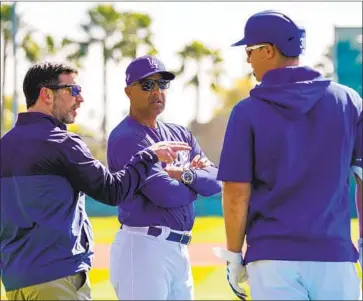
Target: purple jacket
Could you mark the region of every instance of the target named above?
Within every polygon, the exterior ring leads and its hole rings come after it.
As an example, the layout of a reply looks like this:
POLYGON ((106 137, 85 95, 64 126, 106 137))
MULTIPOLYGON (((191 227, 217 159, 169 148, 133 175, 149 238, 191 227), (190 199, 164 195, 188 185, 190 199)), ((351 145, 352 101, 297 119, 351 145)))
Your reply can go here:
POLYGON ((122 172, 112 173, 99 161, 93 158, 86 145, 78 135, 68 132, 66 126, 51 116, 40 113, 20 113, 15 126, 1 138, 1 183, 0 214, 1 228, 0 235, 1 259, 0 263, 2 280, 7 291, 17 289, 50 281, 90 269, 93 256, 93 239, 92 228, 85 209, 85 193, 103 203, 114 206, 131 196, 149 172, 151 167, 159 159, 150 151, 143 151, 137 154, 122 172))

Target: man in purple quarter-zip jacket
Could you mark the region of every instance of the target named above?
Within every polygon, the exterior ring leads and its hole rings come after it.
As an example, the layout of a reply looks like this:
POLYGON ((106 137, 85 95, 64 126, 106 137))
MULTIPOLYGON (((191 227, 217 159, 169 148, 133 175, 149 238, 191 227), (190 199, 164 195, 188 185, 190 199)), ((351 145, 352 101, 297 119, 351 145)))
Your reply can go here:
POLYGON ((66 124, 73 123, 83 99, 80 87, 77 83, 77 70, 63 63, 41 62, 30 67, 22 84, 28 111, 19 114, 16 124, 1 140, 1 208, 0 212, 1 222, 0 236, 1 258, 0 262, 1 276, 8 300, 91 300, 91 295, 87 272, 91 267, 93 255, 93 240, 92 229, 85 210, 85 193, 103 203, 115 206, 129 199, 152 170, 153 165, 160 161, 171 162, 177 157, 177 151, 187 151, 191 148, 186 144, 171 142, 159 143, 137 153, 116 171, 112 173, 100 162, 93 158, 88 148, 78 135, 66 131, 66 124))
MULTIPOLYGON (((246 45, 247 62, 251 64, 255 77, 261 83, 250 91, 250 96, 237 104, 232 110, 225 135, 219 168, 218 179, 224 182, 222 195, 227 241, 227 250, 216 249, 217 254, 228 262, 227 273, 230 285, 239 298, 243 299, 247 296, 239 284, 248 278, 252 300, 358 300, 361 292, 359 279, 355 265, 359 255, 351 240, 351 227, 349 197, 349 175, 352 169, 355 175, 358 189, 357 202, 361 237, 362 237, 362 100, 358 93, 349 88, 325 78, 315 69, 299 65, 299 57, 304 49, 305 31, 297 26, 288 16, 276 11, 263 11, 250 17, 245 25, 244 38, 233 46, 246 45), (246 236, 247 250, 243 260, 241 250, 246 236)), ((361 238, 359 248, 362 256, 361 238)))
POLYGON ((140 184, 140 188, 119 206, 119 220, 122 225, 111 248, 110 265, 110 273, 111 281, 119 300, 193 300, 193 282, 187 246, 191 239, 191 232, 194 221, 194 202, 199 194, 203 196, 210 196, 221 191, 220 182, 216 180, 217 167, 210 162, 191 133, 184 127, 170 123, 163 123, 156 118, 163 112, 166 100, 166 93, 171 81, 176 77, 173 73, 166 71, 164 64, 153 56, 142 56, 131 62, 126 71, 126 86, 125 91, 130 101, 130 113, 111 133, 108 142, 108 163, 111 170, 116 170, 131 158, 138 151, 159 141, 183 141, 192 147, 190 154, 186 152, 181 153, 173 163, 168 165, 157 163, 153 165, 151 175, 140 184))

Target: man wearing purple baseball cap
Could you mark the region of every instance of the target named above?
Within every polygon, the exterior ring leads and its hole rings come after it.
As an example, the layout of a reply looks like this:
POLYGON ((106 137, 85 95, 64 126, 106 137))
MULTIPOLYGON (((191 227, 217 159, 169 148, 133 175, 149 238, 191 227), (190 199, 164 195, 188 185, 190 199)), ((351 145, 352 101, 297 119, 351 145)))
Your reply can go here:
POLYGON ((155 164, 149 177, 140 184, 141 188, 126 201, 125 205, 118 208, 121 227, 112 245, 110 259, 110 279, 119 300, 194 300, 194 293, 190 262, 187 245, 191 242, 191 232, 195 219, 194 205, 197 195, 210 196, 220 192, 221 188, 220 182, 216 180, 217 168, 205 155, 194 136, 185 127, 171 123, 165 123, 157 119, 165 107, 167 91, 175 75, 167 70, 162 62, 153 56, 142 56, 131 62, 126 71, 126 85, 125 92, 130 100, 130 114, 114 128, 109 137, 107 153, 109 167, 116 170, 127 162, 132 155, 145 146, 166 140, 185 142, 192 147, 190 152, 179 152, 176 160, 171 164, 155 164))
POLYGON ((160 74, 162 78, 169 81, 175 79, 175 75, 171 72, 167 71, 164 64, 160 60, 153 56, 145 55, 146 56, 139 57, 133 60, 129 65, 126 70, 126 85, 129 86, 133 83, 146 78, 155 74, 160 74))
MULTIPOLYGON (((287 16, 279 12, 270 10, 257 13, 249 18, 245 26, 244 37, 232 46, 246 45, 247 62, 251 64, 255 77, 261 83, 250 91, 250 96, 237 104, 232 110, 225 135, 217 179, 223 181, 223 208, 227 240, 227 250, 215 248, 216 254, 227 261, 227 278, 234 293, 241 299, 246 299, 246 293, 239 283, 249 280, 252 300, 358 300, 361 294, 360 283, 355 266, 359 255, 351 240, 349 193, 349 175, 353 171, 357 184, 357 203, 360 234, 362 238, 362 100, 356 91, 326 78, 314 69, 300 65, 299 58, 305 47, 305 30, 299 27, 287 16), (246 253, 243 258, 241 251, 245 237, 247 242, 246 253)), ((359 242, 360 264, 362 260, 362 239, 359 242)))
MULTIPOLYGON (((264 11, 254 15, 247 21, 244 32, 244 38, 233 44, 232 46, 250 45, 271 44, 275 45, 285 57, 297 57, 302 54, 302 53, 305 48, 305 30, 299 27, 287 16, 275 11, 264 11)), ((254 49, 259 49, 255 47, 254 49)))

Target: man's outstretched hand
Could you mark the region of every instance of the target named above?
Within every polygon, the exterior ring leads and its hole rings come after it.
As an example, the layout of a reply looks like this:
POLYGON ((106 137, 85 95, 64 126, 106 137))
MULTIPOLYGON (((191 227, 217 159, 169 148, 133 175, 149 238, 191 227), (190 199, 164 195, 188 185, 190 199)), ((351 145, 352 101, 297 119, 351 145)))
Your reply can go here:
POLYGON ((153 145, 148 148, 149 149, 155 153, 158 158, 160 162, 170 163, 174 161, 177 157, 177 152, 180 151, 191 150, 191 148, 188 144, 184 142, 172 141, 163 141, 157 143, 153 145))

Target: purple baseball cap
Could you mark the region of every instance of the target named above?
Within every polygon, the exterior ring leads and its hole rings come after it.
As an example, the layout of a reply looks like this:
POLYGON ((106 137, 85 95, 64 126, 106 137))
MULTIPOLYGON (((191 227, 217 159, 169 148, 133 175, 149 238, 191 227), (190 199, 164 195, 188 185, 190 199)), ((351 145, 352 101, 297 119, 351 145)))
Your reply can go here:
POLYGON ((172 80, 176 77, 172 72, 167 71, 164 64, 160 60, 153 56, 146 55, 137 58, 132 61, 129 65, 126 70, 126 85, 128 86, 133 83, 157 73, 160 73, 163 79, 172 80))
POLYGON ((285 56, 292 57, 298 56, 303 53, 305 46, 305 30, 299 27, 286 15, 280 12, 272 10, 267 10, 254 14, 248 19, 244 29, 244 38, 232 45, 233 46, 248 45, 254 45, 262 43, 270 43, 275 45, 285 56))

